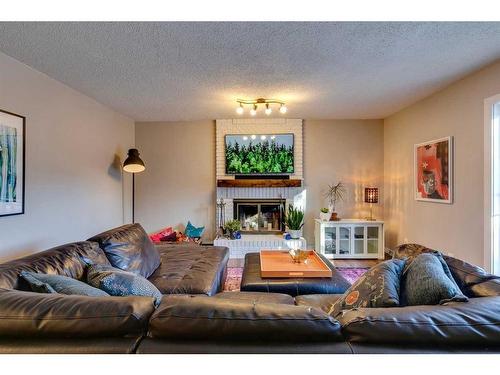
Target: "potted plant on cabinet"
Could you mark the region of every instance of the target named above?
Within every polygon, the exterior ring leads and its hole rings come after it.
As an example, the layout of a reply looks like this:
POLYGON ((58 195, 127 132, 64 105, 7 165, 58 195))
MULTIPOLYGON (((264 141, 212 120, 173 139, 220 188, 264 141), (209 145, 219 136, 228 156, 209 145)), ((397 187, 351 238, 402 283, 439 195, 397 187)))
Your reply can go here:
POLYGON ((328 208, 324 208, 324 207, 320 209, 320 220, 325 221, 329 221, 330 217, 330 213, 328 208))
POLYGON ((346 191, 345 185, 340 181, 335 185, 329 185, 328 190, 326 194, 326 198, 328 199, 331 212, 330 221, 336 221, 340 220, 336 211, 336 207, 338 202, 343 201, 345 197, 346 191))
POLYGON ((241 227, 241 224, 239 220, 229 220, 231 221, 227 221, 224 225, 224 228, 229 238, 233 240, 238 238, 239 236, 239 231, 241 227))
POLYGON ((302 235, 302 228, 304 224, 304 211, 298 208, 294 208, 293 205, 289 205, 288 210, 284 218, 284 222, 292 239, 299 239, 302 235))

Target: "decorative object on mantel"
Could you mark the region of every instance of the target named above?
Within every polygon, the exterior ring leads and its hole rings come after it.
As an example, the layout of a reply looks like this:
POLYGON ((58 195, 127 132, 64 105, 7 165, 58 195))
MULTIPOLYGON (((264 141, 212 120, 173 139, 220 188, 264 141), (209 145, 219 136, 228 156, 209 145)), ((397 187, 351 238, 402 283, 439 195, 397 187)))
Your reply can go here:
POLYGON ((279 112, 282 114, 286 114, 287 108, 284 101, 276 99, 256 98, 258 99, 238 99, 236 100, 239 105, 236 109, 236 113, 239 115, 244 115, 244 105, 250 105, 251 107, 249 114, 254 117, 257 113, 258 105, 265 105, 265 114, 268 116, 272 114, 272 107, 271 105, 275 104, 279 105, 279 112))
POLYGON ((25 144, 26 120, 24 116, 19 115, 6 111, 0 110, 0 216, 7 216, 24 214, 25 178, 24 180, 25 168, 25 144))
POLYGON ((345 195, 347 192, 344 184, 340 181, 335 185, 329 185, 327 193, 325 195, 329 202, 329 207, 331 212, 330 221, 336 221, 340 220, 336 211, 337 204, 345 199, 345 195))
POLYGON ((452 144, 453 138, 449 136, 443 138, 434 140, 419 144, 414 145, 414 174, 415 184, 414 188, 415 194, 415 200, 451 204, 452 202, 452 144))
POLYGON ((320 211, 320 219, 323 221, 329 221, 330 217, 330 213, 328 208, 321 208, 320 211))
POLYGON ((239 231, 241 228, 241 224, 239 220, 231 220, 227 222, 226 222, 224 226, 224 228, 229 239, 237 239, 241 238, 241 233, 240 235, 239 231))
POLYGON ((145 166, 143 161, 139 156, 139 151, 136 149, 128 149, 128 156, 123 164, 123 169, 125 172, 132 173, 132 223, 136 222, 135 221, 135 174, 141 172, 145 170, 145 166))
POLYGON ((288 211, 284 218, 284 222, 292 239, 299 239, 302 235, 302 228, 304 224, 304 212, 299 208, 294 208, 291 203, 288 207, 288 211))
POLYGON ((218 224, 219 222, 219 229, 217 230, 216 237, 217 238, 224 236, 225 213, 225 208, 226 204, 222 198, 221 198, 216 202, 217 215, 219 219, 218 224))
POLYGON ((366 219, 374 222, 373 213, 373 209, 372 205, 378 203, 379 197, 379 195, 378 188, 374 187, 367 187, 366 189, 365 187, 364 198, 364 202, 370 204, 370 217, 366 219))

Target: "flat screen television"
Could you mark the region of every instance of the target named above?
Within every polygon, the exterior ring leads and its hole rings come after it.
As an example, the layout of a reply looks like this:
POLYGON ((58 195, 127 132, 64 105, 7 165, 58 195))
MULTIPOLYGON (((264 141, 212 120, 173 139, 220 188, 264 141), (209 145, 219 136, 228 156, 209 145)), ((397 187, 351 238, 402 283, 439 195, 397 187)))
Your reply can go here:
POLYGON ((226 174, 246 175, 285 174, 290 174, 294 173, 294 134, 238 134, 238 135, 225 135, 225 150, 226 174))

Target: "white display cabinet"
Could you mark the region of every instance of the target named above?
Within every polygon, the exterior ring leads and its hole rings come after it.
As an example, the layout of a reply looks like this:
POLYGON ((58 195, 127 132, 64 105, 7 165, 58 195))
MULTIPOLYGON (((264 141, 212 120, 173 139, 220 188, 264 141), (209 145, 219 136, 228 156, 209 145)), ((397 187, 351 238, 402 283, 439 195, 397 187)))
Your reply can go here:
POLYGON ((366 259, 373 258, 384 259, 384 222, 354 219, 346 219, 338 221, 322 221, 315 218, 315 249, 322 254, 331 259, 336 258, 362 258, 366 259))

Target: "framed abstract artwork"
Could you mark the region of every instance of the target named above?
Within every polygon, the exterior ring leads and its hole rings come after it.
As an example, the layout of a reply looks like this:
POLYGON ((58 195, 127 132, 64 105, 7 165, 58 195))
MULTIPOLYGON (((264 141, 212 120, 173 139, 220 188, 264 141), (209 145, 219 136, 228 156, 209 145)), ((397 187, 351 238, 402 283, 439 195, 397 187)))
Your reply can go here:
POLYGON ((452 154, 453 148, 451 136, 414 145, 414 188, 416 200, 452 204, 452 154))
POLYGON ((25 140, 26 122, 25 117, 12 113, 6 111, 0 110, 0 217, 5 216, 24 214, 24 209, 25 181, 24 177, 25 167, 25 140))

